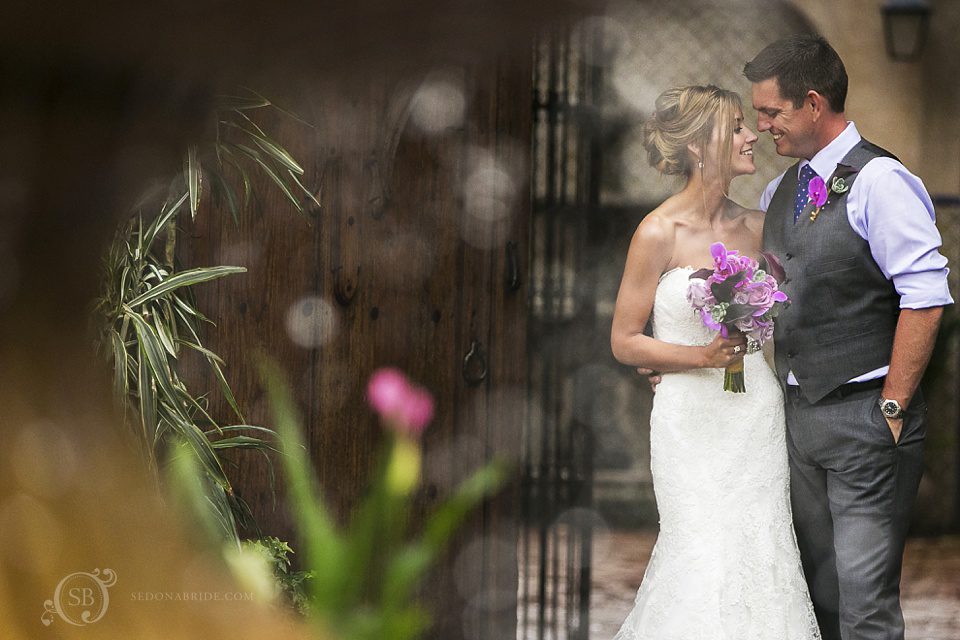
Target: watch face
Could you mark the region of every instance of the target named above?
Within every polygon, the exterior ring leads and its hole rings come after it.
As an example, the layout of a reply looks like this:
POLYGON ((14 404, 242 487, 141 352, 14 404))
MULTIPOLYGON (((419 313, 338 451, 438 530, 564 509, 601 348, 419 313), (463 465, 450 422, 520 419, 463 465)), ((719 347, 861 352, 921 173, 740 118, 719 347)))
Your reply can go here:
POLYGON ((893 400, 885 400, 881 405, 881 411, 885 416, 893 418, 898 417, 901 411, 899 404, 893 400))

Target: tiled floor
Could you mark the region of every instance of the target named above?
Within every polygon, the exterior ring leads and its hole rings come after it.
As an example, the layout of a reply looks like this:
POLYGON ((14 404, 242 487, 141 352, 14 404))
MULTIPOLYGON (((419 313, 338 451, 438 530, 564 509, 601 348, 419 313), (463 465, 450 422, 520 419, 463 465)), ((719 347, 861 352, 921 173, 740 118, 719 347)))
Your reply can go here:
MULTIPOLYGON (((960 640, 960 536, 936 538, 914 538, 909 541, 905 555, 902 589, 902 599, 907 627, 907 640, 960 640)), ((590 632, 590 640, 608 640, 613 637, 633 603, 634 597, 655 539, 655 532, 608 531, 597 533, 594 540, 590 632)))

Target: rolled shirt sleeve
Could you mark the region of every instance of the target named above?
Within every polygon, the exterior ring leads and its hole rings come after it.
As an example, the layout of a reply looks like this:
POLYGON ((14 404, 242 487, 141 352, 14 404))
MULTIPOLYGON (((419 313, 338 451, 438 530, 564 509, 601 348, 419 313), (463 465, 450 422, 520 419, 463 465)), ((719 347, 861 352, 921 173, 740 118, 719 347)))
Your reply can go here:
POLYGON ((947 259, 940 253, 942 238, 936 226, 933 204, 920 179, 912 174, 900 163, 890 158, 877 158, 866 164, 853 184, 847 202, 849 220, 855 231, 869 242, 872 255, 880 269, 893 283, 901 298, 900 308, 917 309, 941 306, 954 303, 949 291, 947 259))

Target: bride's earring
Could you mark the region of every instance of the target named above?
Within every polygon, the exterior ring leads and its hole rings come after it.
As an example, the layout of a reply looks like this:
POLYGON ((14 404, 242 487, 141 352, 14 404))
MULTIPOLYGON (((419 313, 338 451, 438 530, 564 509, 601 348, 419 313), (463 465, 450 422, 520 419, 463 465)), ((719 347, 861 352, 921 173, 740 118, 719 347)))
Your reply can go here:
POLYGON ((698 160, 698 168, 702 171, 704 167, 704 164, 702 160, 698 160))

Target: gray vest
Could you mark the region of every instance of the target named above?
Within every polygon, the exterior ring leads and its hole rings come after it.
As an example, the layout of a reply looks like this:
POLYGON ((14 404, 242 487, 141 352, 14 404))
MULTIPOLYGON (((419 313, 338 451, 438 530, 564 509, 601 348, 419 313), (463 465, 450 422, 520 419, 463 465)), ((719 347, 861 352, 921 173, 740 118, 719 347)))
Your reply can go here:
MULTIPOLYGON (((793 219, 794 202, 798 181, 798 163, 787 170, 769 205, 764 227, 763 242, 765 250, 775 254, 783 263, 787 275, 782 287, 793 303, 776 319, 775 334, 776 368, 782 383, 786 384, 787 373, 792 370, 805 396, 811 403, 816 402, 850 379, 889 364, 900 301, 892 282, 886 278, 872 257, 869 245, 849 224, 846 208, 847 193, 831 194, 814 222, 810 220, 812 205, 808 204, 795 225, 793 219)), ((858 172, 875 157, 893 157, 890 153, 863 139, 840 162, 858 172)), ((851 186, 859 173, 846 177, 846 183, 851 186)), ((824 177, 829 189, 831 177, 824 177)))

